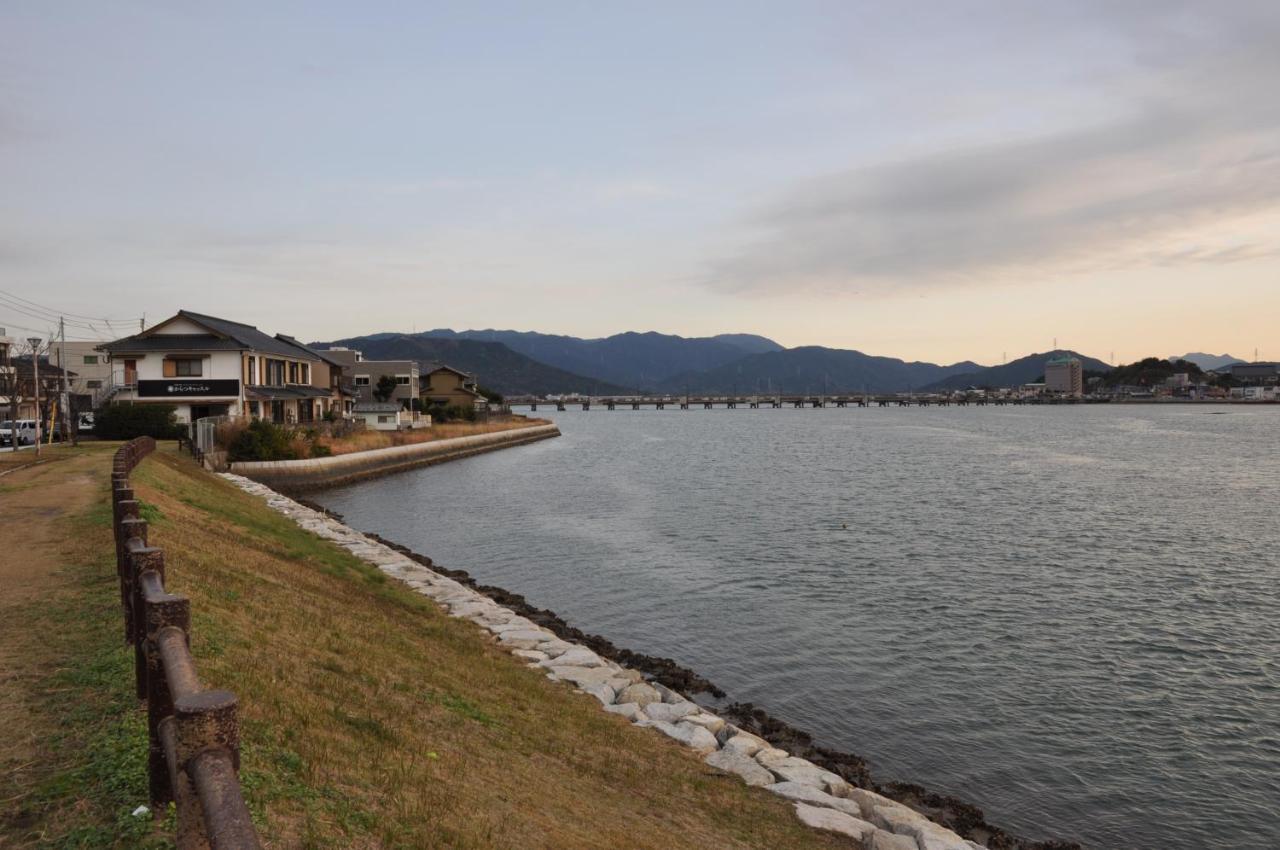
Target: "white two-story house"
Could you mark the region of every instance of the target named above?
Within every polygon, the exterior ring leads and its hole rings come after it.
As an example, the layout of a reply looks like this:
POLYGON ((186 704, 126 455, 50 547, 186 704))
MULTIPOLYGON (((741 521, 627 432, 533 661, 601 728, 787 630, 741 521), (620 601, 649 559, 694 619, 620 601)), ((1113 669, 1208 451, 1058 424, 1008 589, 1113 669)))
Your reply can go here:
POLYGON ((249 325, 183 310, 174 316, 135 335, 98 346, 110 356, 112 382, 115 388, 111 401, 175 405, 178 421, 188 423, 207 416, 254 416, 280 423, 306 423, 320 418, 332 408, 342 414, 342 398, 331 370, 342 368, 288 336, 267 334, 249 325))

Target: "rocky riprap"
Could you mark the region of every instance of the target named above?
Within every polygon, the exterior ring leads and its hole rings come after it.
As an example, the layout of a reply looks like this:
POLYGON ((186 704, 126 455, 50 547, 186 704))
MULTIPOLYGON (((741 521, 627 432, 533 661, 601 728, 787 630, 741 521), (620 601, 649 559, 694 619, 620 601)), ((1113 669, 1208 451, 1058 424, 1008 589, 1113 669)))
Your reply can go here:
MULTIPOLYGON (((526 666, 597 699, 604 710, 623 717, 636 726, 656 730, 698 753, 708 765, 794 802, 797 817, 809 826, 849 836, 867 850, 988 850, 984 845, 965 838, 910 806, 870 789, 865 764, 857 757, 815 747, 806 734, 780 723, 749 704, 729 706, 732 722, 704 708, 660 680, 670 676, 687 683, 689 692, 718 689, 668 659, 655 659, 621 650, 601 638, 580 633, 549 612, 531 610, 558 620, 555 631, 485 595, 464 572, 456 578, 421 556, 350 528, 328 512, 305 505, 242 476, 223 473, 223 477, 318 536, 330 540, 445 607, 452 616, 468 619, 492 634, 498 644, 526 666), (615 661, 626 653, 668 674, 661 677, 615 661), (773 746, 765 736, 778 740, 781 734, 789 749, 773 746), (565 632, 581 634, 585 642, 564 639, 565 632), (792 754, 803 751, 813 759, 792 754)), ((1031 844, 1012 839, 999 830, 987 831, 979 809, 908 785, 882 789, 911 797, 918 807, 941 820, 960 820, 968 813, 967 831, 980 822, 979 834, 993 835, 992 848, 1016 847, 1071 848, 1068 844, 1031 844)), ((529 608, 523 598, 510 593, 518 607, 529 608)))

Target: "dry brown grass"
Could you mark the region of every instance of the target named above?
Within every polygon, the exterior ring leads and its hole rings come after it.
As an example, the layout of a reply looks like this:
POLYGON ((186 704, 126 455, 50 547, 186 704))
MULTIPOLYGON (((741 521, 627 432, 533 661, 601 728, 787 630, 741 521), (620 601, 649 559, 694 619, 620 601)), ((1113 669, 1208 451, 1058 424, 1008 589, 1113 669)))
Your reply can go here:
POLYGON ((137 493, 158 512, 150 539, 166 551, 169 587, 192 597, 193 648, 204 681, 239 694, 244 726, 243 780, 272 847, 492 848, 782 848, 854 846, 835 836, 814 832, 798 824, 787 802, 707 768, 694 755, 654 732, 631 728, 623 719, 602 712, 594 701, 525 668, 471 623, 447 617, 431 602, 270 511, 262 503, 168 452, 151 457, 133 476, 137 493))
POLYGON ((386 431, 364 430, 342 437, 318 436, 315 443, 326 447, 335 455, 426 442, 436 440, 497 432, 544 424, 548 424, 548 420, 517 417, 507 421, 469 423, 463 422, 436 424, 428 428, 403 431, 386 431))

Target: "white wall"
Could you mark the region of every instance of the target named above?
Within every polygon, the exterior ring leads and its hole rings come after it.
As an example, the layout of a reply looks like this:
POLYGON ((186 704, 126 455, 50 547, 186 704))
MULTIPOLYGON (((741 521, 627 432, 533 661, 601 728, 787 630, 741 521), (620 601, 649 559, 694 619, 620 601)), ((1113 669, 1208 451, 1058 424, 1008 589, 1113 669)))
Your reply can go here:
MULTIPOLYGON (((239 379, 241 375, 241 352, 221 352, 193 353, 189 356, 201 358, 203 362, 201 378, 210 379, 239 379)), ((139 380, 164 380, 163 367, 166 352, 150 352, 144 357, 136 357, 139 380)), ((123 379, 123 361, 127 357, 121 356, 113 362, 113 370, 118 381, 123 379)))

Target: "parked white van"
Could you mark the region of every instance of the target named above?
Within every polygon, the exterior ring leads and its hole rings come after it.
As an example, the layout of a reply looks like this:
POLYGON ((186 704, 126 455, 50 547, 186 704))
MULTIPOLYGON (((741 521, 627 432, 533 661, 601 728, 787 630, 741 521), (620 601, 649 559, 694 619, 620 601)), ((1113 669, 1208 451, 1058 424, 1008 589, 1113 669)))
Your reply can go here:
POLYGON ((12 420, 6 420, 0 423, 0 446, 5 446, 13 444, 15 431, 17 436, 17 446, 32 445, 36 439, 36 425, 35 420, 17 420, 16 430, 12 420))

